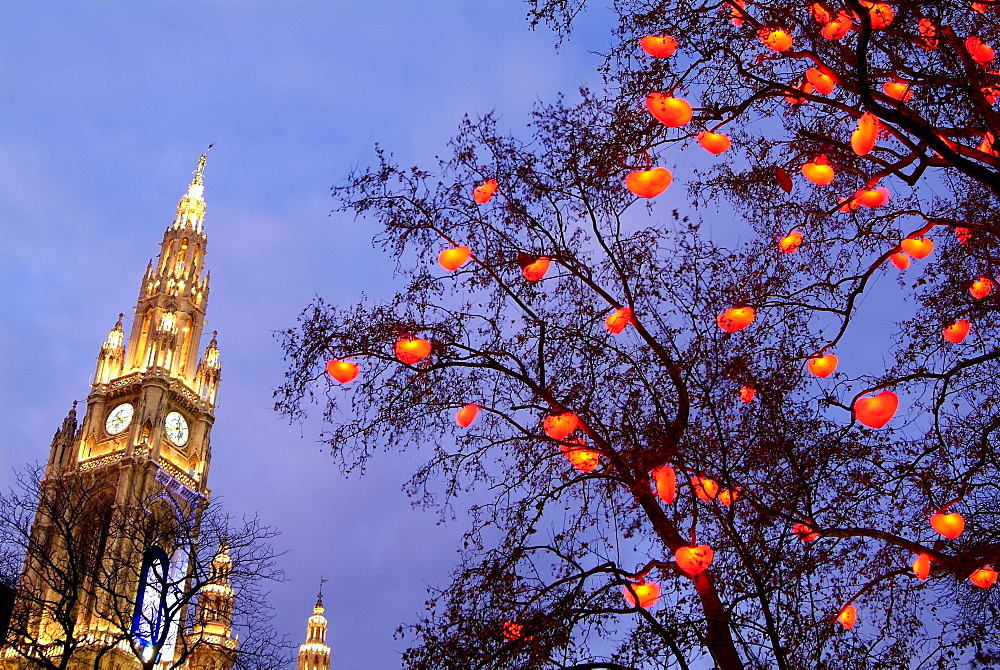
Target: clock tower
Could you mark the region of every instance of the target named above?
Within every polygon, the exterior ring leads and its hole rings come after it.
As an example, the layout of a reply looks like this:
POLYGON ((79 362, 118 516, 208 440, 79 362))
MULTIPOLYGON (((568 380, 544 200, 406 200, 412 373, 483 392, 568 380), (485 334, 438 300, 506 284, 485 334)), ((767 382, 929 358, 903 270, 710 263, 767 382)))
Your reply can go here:
MULTIPOLYGON (((204 266, 207 249, 203 176, 206 160, 204 153, 162 239, 156 260, 149 263, 142 278, 131 327, 122 313, 101 347, 82 419, 78 425, 76 404, 55 435, 41 485, 41 497, 56 489, 100 491, 98 510, 91 509, 95 530, 79 534, 96 538, 85 569, 96 575, 109 560, 129 566, 128 576, 116 577, 121 592, 87 588, 87 576, 66 589, 80 594, 78 603, 65 618, 46 614, 38 605, 64 596, 46 574, 63 563, 70 565, 70 546, 77 538, 61 539, 51 512, 41 502, 31 532, 33 544, 45 547, 42 559, 28 553, 18 597, 40 609, 22 629, 21 639, 71 658, 70 669, 88 661, 87 648, 104 645, 115 668, 172 667, 171 659, 185 649, 183 668, 190 670, 228 670, 234 663, 237 644, 231 629, 232 598, 227 547, 221 547, 212 565, 211 584, 189 606, 179 590, 186 583, 190 548, 198 543, 202 506, 209 498, 210 439, 221 368, 216 332, 202 350, 210 277, 204 266), (186 527, 183 539, 178 531, 140 537, 111 530, 115 519, 161 517, 168 526, 186 527), (135 605, 122 616, 112 602, 122 593, 135 605), (179 636, 176 622, 191 619, 190 611, 198 623, 179 636)), ((0 669, 7 667, 0 652, 0 669)))
POLYGON ((180 200, 174 220, 165 232, 157 260, 148 265, 141 283, 134 317, 127 340, 121 316, 99 351, 97 366, 79 436, 68 453, 52 454, 51 464, 58 468, 73 467, 81 472, 119 462, 118 499, 131 495, 133 486, 150 486, 155 479, 160 485, 194 496, 206 496, 210 456, 210 437, 220 370, 215 332, 199 360, 198 356, 208 301, 210 274, 204 271, 207 241, 203 226, 205 211, 203 178, 206 156, 202 155, 186 194, 180 200))

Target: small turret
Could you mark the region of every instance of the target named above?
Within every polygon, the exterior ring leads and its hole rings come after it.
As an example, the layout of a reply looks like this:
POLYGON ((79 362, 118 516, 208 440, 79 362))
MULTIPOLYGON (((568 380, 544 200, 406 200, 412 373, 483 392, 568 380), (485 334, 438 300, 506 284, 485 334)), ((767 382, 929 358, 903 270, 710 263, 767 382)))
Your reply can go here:
POLYGON ((66 467, 68 463, 73 461, 73 445, 77 430, 77 416, 76 411, 77 401, 73 401, 71 409, 60 426, 55 432, 50 448, 49 468, 61 468, 66 467))
POLYGON ((124 314, 120 313, 116 324, 109 334, 107 339, 102 345, 98 358, 97 368, 95 374, 94 384, 105 384, 121 375, 123 369, 125 354, 123 324, 124 314))
POLYGON ((196 372, 195 389, 201 398, 210 405, 214 405, 219 382, 221 378, 221 364, 219 360, 219 352, 217 340, 217 331, 213 331, 211 340, 205 351, 204 356, 200 361, 196 372))
POLYGON ((327 620, 324 615, 322 584, 327 580, 321 579, 319 592, 312 616, 309 617, 307 627, 307 641, 300 646, 299 650, 297 670, 330 670, 330 647, 326 644, 327 620))

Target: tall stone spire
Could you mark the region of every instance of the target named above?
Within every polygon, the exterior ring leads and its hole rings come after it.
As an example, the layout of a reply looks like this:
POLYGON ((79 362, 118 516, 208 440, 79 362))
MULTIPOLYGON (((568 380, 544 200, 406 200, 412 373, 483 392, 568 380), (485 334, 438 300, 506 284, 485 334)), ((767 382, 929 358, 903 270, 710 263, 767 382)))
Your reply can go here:
POLYGON ((140 287, 135 316, 127 345, 123 369, 125 373, 161 368, 170 376, 183 378, 190 386, 194 387, 200 338, 203 330, 209 290, 209 276, 203 272, 207 243, 204 227, 206 207, 204 196, 204 172, 207 154, 201 154, 187 191, 180 199, 174 220, 166 230, 156 262, 149 265, 140 287))
POLYGON ((299 650, 297 670, 330 670, 330 647, 326 644, 327 620, 324 615, 322 584, 327 580, 321 579, 320 588, 313 614, 308 620, 306 642, 300 646, 299 650))

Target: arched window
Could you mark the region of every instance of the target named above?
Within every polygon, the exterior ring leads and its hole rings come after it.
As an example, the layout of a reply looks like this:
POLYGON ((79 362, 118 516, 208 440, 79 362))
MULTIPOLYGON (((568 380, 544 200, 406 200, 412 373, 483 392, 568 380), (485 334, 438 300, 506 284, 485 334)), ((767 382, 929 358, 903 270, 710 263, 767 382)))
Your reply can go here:
POLYGON ((169 584, 169 558, 161 547, 153 545, 144 554, 137 593, 135 610, 133 618, 132 633, 135 642, 143 648, 160 646, 167 631, 167 596, 169 584))

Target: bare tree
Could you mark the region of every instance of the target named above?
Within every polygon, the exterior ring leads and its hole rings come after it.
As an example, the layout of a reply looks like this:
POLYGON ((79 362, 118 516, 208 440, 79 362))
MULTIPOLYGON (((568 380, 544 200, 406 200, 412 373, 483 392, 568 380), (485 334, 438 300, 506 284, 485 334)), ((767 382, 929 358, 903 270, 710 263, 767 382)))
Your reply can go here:
POLYGON ((19 585, 4 658, 54 670, 85 665, 98 669, 123 660, 137 668, 217 667, 274 668, 288 661, 290 642, 276 636, 270 624, 271 610, 264 584, 283 578, 276 562, 279 555, 269 543, 278 533, 255 518, 236 520, 225 514, 217 500, 185 500, 161 489, 157 494, 133 493, 118 497, 108 483, 107 472, 51 472, 43 478, 41 469, 19 472, 16 488, 0 495, 0 542, 10 554, 5 556, 3 580, 19 585))
MULTIPOLYGON (((996 248, 1000 160, 996 155, 998 80, 981 45, 1000 39, 995 3, 939 2, 623 2, 616 3, 621 20, 605 69, 610 90, 537 106, 529 138, 501 132, 493 117, 465 121, 452 144, 453 154, 430 170, 400 167, 386 151, 333 190, 339 208, 379 225, 378 242, 397 259, 405 286, 392 301, 339 307, 317 299, 282 337, 290 371, 276 394, 278 409, 295 420, 319 400, 330 428, 322 435, 345 470, 365 466, 376 449, 424 448, 428 460, 408 484, 413 497, 446 513, 470 507, 470 524, 453 582, 433 594, 424 619, 400 631, 417 639, 403 659, 410 668, 695 668, 710 660, 719 668, 962 667, 1000 659, 995 581, 1000 555, 998 465, 996 248), (677 202, 681 185, 647 201, 622 184, 647 179, 654 164, 669 164, 690 195, 690 207, 677 202), (702 133, 727 134, 732 146, 718 160, 666 152, 707 138, 702 133), (675 38, 677 53, 657 59, 641 55, 641 37, 675 38), (434 263, 440 251, 466 246, 471 258, 452 272, 434 263), (546 430, 545 420, 568 412, 579 418, 573 433, 546 430), (430 343, 429 357, 407 356, 396 344, 417 338, 430 343), (469 402, 480 406, 478 420, 462 429, 452 417, 469 402), (903 320, 895 325, 873 301, 890 295, 903 320), (943 527, 944 515, 961 513, 965 532, 943 527), (654 580, 661 591, 657 604, 638 605, 654 580), (344 373, 327 360, 358 364, 357 380, 344 373), (690 120, 668 118, 685 105, 667 100, 690 100, 690 120)), ((537 0, 531 17, 567 31, 585 3, 537 0)))

